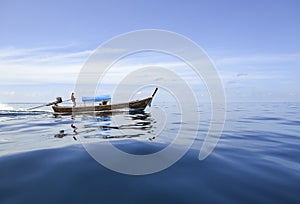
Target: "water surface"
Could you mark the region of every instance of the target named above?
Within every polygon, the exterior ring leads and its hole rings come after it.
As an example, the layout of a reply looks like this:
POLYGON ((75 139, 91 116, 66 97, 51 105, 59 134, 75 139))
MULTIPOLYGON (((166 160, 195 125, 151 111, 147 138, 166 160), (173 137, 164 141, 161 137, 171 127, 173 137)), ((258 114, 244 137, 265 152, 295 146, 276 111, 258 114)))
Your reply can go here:
POLYGON ((24 108, 36 105, 34 104, 2 104, 0 114, 0 203, 70 203, 81 203, 85 202, 100 203, 207 203, 299 203, 300 175, 300 134, 299 130, 300 118, 300 103, 229 103, 225 128, 219 143, 211 155, 203 161, 198 160, 199 150, 202 145, 208 127, 210 115, 209 108, 204 105, 200 107, 201 119, 199 129, 189 128, 186 133, 186 139, 190 140, 189 131, 198 131, 198 136, 192 147, 183 158, 166 170, 145 176, 130 176, 114 172, 97 163, 85 150, 80 142, 85 141, 106 144, 102 141, 110 141, 118 148, 129 153, 140 154, 150 154, 161 150, 172 142, 180 124, 180 114, 177 109, 167 106, 167 113, 171 118, 161 132, 158 118, 154 118, 155 106, 143 113, 125 113, 110 115, 86 116, 54 116, 49 109, 26 112, 24 108), (60 130, 64 130, 65 137, 56 137, 60 130), (78 129, 76 134, 71 126, 75 123, 78 129))

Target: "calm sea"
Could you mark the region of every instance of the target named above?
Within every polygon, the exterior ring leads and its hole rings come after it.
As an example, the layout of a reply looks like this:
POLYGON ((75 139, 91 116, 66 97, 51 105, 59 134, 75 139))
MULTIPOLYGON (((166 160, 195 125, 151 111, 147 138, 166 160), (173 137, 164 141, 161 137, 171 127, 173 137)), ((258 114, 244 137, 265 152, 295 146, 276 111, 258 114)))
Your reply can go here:
POLYGON ((112 114, 64 116, 56 116, 47 108, 36 111, 24 111, 28 108, 39 104, 0 104, 0 204, 21 203, 176 203, 300 203, 300 103, 229 103, 227 110, 227 117, 223 133, 218 144, 210 156, 202 161, 198 160, 199 151, 209 124, 210 112, 206 106, 200 107, 201 120, 198 129, 191 128, 186 130, 186 140, 190 140, 188 131, 198 131, 198 136, 193 145, 185 155, 176 163, 169 168, 157 173, 141 176, 136 176, 121 174, 108 169, 97 162, 89 155, 81 143, 85 142, 98 143, 109 141, 120 149, 129 153, 140 154, 150 154, 163 149, 172 142, 180 125, 180 113, 171 107, 165 107, 166 114, 170 116, 166 123, 163 131, 158 134, 161 124, 154 116, 157 107, 153 107, 145 112, 134 113, 120 112, 112 114), (71 125, 77 126, 76 131, 71 125))

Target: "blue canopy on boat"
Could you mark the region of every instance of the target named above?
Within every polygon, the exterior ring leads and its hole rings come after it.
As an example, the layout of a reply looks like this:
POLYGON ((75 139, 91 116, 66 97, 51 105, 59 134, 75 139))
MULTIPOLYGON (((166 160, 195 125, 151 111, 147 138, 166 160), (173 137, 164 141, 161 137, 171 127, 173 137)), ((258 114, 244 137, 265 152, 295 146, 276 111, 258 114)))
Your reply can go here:
POLYGON ((94 102, 98 101, 109 100, 111 99, 110 95, 100 95, 102 96, 88 97, 82 97, 82 101, 85 102, 94 102))

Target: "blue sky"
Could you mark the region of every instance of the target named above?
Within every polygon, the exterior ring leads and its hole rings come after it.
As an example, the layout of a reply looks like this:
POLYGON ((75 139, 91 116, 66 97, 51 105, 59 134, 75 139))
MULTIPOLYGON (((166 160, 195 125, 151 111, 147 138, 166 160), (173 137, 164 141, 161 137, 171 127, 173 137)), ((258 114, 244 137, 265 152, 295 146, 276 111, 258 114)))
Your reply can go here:
POLYGON ((300 75, 300 11, 300 1, 271 1, 266 0, 258 1, 227 1, 223 0, 215 1, 175 1, 159 0, 147 1, 138 0, 116 1, 112 0, 102 1, 34 1, 0 0, 0 102, 25 101, 50 101, 58 95, 67 96, 74 86, 78 72, 90 54, 103 42, 123 33, 141 29, 161 29, 173 31, 186 36, 202 47, 214 62, 223 80, 228 101, 300 101, 300 83, 298 79, 300 75))

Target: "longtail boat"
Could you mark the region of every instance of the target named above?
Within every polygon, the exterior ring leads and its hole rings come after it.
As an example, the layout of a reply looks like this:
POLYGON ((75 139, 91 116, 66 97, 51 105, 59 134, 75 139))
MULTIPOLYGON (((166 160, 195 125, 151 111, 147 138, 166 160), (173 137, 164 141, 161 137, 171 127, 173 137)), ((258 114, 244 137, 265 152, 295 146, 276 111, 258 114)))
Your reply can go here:
POLYGON ((107 104, 103 103, 102 105, 75 106, 76 107, 70 106, 62 106, 56 105, 59 103, 55 103, 52 107, 55 113, 61 114, 76 113, 92 112, 109 111, 121 109, 140 110, 144 110, 147 106, 151 106, 151 104, 152 100, 156 93, 158 89, 157 87, 153 92, 152 96, 145 98, 141 100, 137 100, 128 102, 113 104, 107 104))

